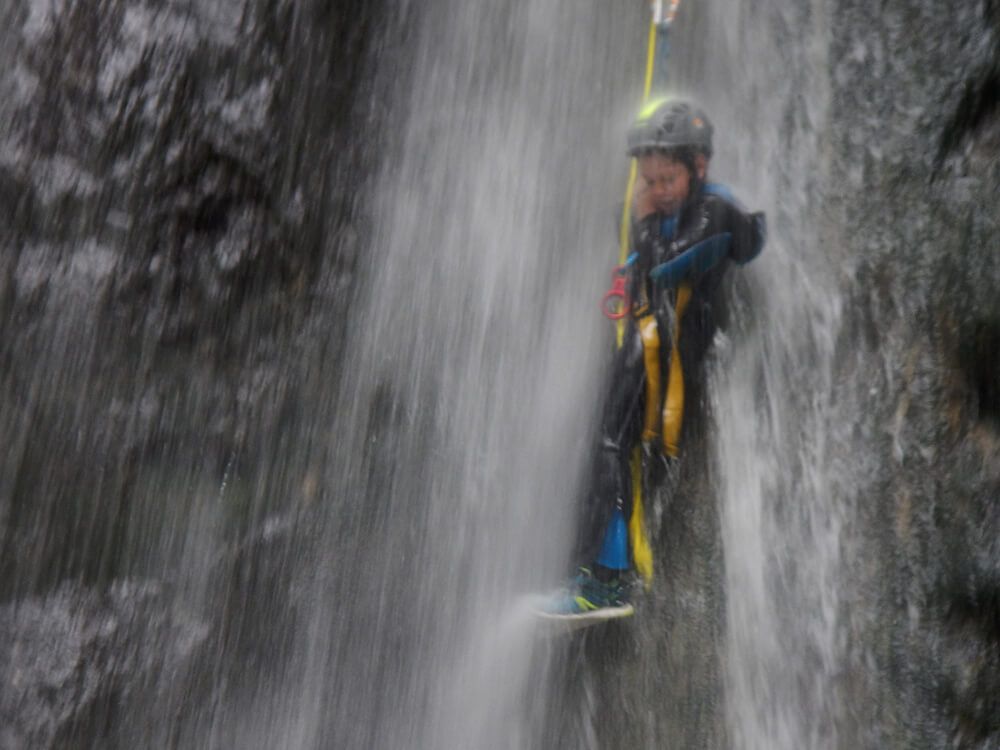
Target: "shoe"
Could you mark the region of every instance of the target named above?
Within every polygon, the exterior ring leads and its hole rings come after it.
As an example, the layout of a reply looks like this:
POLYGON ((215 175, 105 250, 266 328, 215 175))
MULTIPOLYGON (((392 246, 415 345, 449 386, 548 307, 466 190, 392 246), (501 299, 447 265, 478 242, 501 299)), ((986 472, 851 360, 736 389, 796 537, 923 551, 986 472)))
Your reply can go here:
POLYGON ((554 594, 542 605, 541 609, 545 614, 556 615, 575 615, 584 614, 602 609, 623 607, 628 604, 629 594, 628 587, 620 576, 607 582, 603 582, 594 577, 590 569, 582 567, 574 578, 562 589, 554 594))

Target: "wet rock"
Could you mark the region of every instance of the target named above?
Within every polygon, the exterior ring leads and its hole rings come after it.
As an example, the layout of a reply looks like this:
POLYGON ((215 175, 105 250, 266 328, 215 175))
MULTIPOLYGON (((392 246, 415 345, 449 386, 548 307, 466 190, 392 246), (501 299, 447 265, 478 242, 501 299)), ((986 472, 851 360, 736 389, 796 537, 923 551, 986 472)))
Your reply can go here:
POLYGON ((0 660, 0 745, 5 749, 76 747, 78 732, 85 731, 98 743, 100 720, 113 717, 115 706, 149 690, 149 685, 165 685, 189 668, 208 632, 204 624, 172 609, 161 589, 153 583, 122 582, 103 592, 64 585, 51 594, 0 607, 0 634, 5 644, 0 660))
MULTIPOLYGON (((351 300, 348 285, 361 252, 339 238, 358 235, 365 218, 351 197, 370 171, 368 149, 377 127, 355 127, 372 109, 355 97, 364 71, 373 5, 349 0, 334 4, 235 1, 186 3, 115 0, 77 2, 14 3, 4 9, 0 120, 0 361, 1 432, 21 436, 4 460, 0 493, 0 526, 5 539, 0 566, 49 570, 43 577, 8 575, 7 585, 30 578, 47 587, 81 561, 70 561, 79 508, 112 539, 127 522, 135 484, 166 458, 219 481, 223 467, 238 453, 248 467, 294 424, 303 381, 337 377, 322 362, 336 357, 343 326, 338 320, 351 300), (56 519, 49 540, 38 538, 28 561, 20 554, 42 518, 56 519), (61 470, 48 469, 53 455, 60 455, 61 470), (72 513, 57 511, 72 496, 72 513)), ((106 569, 106 563, 91 560, 89 570, 106 569)))
POLYGON ((859 643, 891 643, 886 650, 869 647, 877 672, 893 676, 883 689, 870 676, 867 691, 890 709, 883 736, 903 745, 988 748, 1000 743, 995 678, 1000 640, 995 601, 1000 585, 1000 519, 996 511, 1000 441, 996 417, 996 325, 1000 312, 995 291, 1000 281, 996 242, 1000 226, 995 206, 1000 189, 1000 157, 994 138, 998 112, 991 92, 1000 58, 995 8, 989 3, 973 3, 952 14, 922 2, 897 2, 878 12, 903 24, 858 23, 872 11, 854 3, 842 3, 833 47, 838 69, 836 95, 844 103, 835 121, 842 138, 837 171, 845 175, 835 199, 845 206, 856 272, 843 343, 845 369, 839 397, 868 416, 868 432, 888 429, 890 440, 882 444, 865 441, 853 453, 853 466, 865 466, 860 498, 867 507, 857 533, 864 539, 856 566, 861 590, 878 593, 866 625, 854 634, 859 643), (871 76, 854 50, 884 48, 885 76, 871 76), (866 332, 866 352, 857 359, 857 331, 866 332), (925 33, 900 35, 919 18, 925 33), (886 373, 864 397, 874 371, 886 373), (890 159, 883 163, 872 158, 872 144, 890 159), (864 165, 860 180, 849 179, 855 165, 864 165))

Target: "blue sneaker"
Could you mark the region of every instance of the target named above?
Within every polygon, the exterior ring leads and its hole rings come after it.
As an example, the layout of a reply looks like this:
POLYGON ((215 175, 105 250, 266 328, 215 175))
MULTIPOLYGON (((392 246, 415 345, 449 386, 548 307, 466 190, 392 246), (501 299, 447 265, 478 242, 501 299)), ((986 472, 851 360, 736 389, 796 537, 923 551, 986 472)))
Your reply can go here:
POLYGON ((540 610, 543 614, 568 616, 588 614, 600 610, 629 608, 629 587, 620 576, 607 582, 603 582, 594 577, 590 569, 581 566, 578 573, 565 587, 554 594, 540 606, 540 610))

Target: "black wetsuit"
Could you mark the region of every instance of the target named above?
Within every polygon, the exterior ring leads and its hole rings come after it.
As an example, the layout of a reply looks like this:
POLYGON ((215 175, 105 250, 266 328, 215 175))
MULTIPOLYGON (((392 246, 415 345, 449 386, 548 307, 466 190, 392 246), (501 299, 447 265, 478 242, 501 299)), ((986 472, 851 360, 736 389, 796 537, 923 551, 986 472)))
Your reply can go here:
MULTIPOLYGON (((633 225, 633 250, 637 258, 630 268, 630 298, 635 306, 639 300, 648 299, 650 311, 655 315, 660 336, 661 374, 669 372, 676 281, 682 280, 691 285, 691 298, 681 319, 678 347, 686 385, 701 382, 704 358, 716 332, 724 303, 722 281, 731 263, 746 264, 760 253, 765 240, 765 223, 763 213, 747 213, 724 186, 706 185, 673 218, 655 214, 633 225), (715 252, 702 253, 703 247, 715 243, 715 252)), ((578 554, 579 561, 585 565, 595 561, 609 518, 620 497, 626 520, 630 517, 632 499, 629 458, 641 435, 645 396, 646 369, 636 317, 629 316, 622 345, 616 353, 610 386, 603 410, 600 436, 578 554)))

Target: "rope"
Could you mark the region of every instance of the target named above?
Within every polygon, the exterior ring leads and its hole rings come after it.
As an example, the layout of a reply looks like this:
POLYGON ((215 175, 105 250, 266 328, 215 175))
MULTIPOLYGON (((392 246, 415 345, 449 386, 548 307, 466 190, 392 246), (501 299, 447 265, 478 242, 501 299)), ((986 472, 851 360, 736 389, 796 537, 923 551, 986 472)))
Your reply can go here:
MULTIPOLYGON (((629 534, 632 550, 633 565, 648 587, 651 583, 653 574, 653 556, 644 522, 641 458, 640 448, 636 446, 630 460, 633 495, 632 513, 629 522, 629 534)), ((643 107, 648 103, 653 89, 655 75, 658 40, 662 35, 665 55, 667 51, 666 37, 675 16, 680 0, 653 0, 652 5, 647 44, 647 56, 643 89, 643 107)), ((623 266, 630 254, 631 207, 634 196, 634 186, 638 172, 637 159, 631 158, 625 197, 619 229, 619 266, 623 266)), ((623 344, 626 321, 624 316, 616 322, 616 340, 619 349, 623 344)), ((679 358, 675 356, 673 360, 679 365, 679 358)), ((662 69, 665 78, 665 59, 662 69)))

